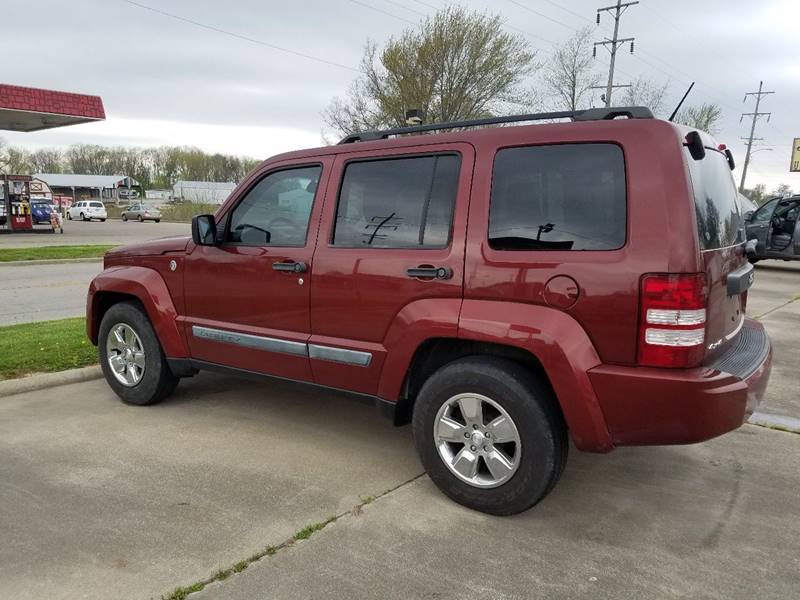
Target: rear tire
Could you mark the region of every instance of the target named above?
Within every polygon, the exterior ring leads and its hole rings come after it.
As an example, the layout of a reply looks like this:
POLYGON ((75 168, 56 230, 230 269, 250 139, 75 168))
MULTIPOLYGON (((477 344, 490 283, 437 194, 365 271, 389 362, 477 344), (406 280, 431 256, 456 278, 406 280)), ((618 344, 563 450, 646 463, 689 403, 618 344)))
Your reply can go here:
POLYGON ((155 332, 143 308, 137 302, 122 302, 112 306, 105 314, 100 325, 98 337, 98 353, 101 366, 106 379, 112 389, 125 403, 142 406, 157 403, 172 394, 180 379, 173 374, 169 367, 155 332), (129 348, 131 354, 125 354, 129 348))
POLYGON ((121 219, 124 223, 125 222, 128 220, 127 215, 123 213, 121 217, 121 219))
POLYGON ((138 220, 141 224, 144 220, 143 218, 142 215, 139 215, 138 218, 138 220))
POLYGON ((155 219, 154 221, 155 223, 159 223, 160 221, 160 219, 155 219))
POLYGON ((457 360, 439 369, 425 382, 415 402, 413 416, 413 430, 416 448, 427 473, 440 490, 456 502, 473 509, 495 515, 512 515, 529 509, 549 493, 562 474, 568 451, 567 429, 553 393, 529 370, 508 359, 475 356, 457 360), (468 413, 476 398, 481 399, 480 416, 470 418, 468 413), (517 441, 499 442, 514 437, 517 441))

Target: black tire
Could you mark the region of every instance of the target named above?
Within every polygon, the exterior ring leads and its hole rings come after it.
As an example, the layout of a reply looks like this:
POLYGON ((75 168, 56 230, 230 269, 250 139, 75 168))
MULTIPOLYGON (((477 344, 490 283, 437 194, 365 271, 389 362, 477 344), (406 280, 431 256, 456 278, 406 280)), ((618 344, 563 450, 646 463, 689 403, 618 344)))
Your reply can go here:
POLYGON ((160 219, 154 219, 155 224, 156 223, 159 223, 160 221, 160 219))
POLYGON ((416 448, 427 473, 440 490, 456 502, 473 509, 495 515, 512 515, 529 509, 548 494, 561 476, 568 454, 567 429, 557 402, 548 386, 542 384, 531 371, 512 361, 503 358, 474 356, 457 360, 439 369, 425 382, 415 402, 413 416, 413 431, 416 448), (476 487, 457 477, 445 463, 438 451, 434 436, 437 413, 444 403, 455 396, 466 392, 480 394, 493 400, 506 411, 516 426, 521 440, 521 449, 518 467, 508 480, 496 487, 486 488, 476 487))
POLYGON ((122 302, 114 305, 106 312, 100 324, 98 338, 98 353, 100 364, 106 379, 112 389, 125 403, 142 406, 157 403, 169 396, 176 388, 180 378, 173 374, 169 367, 155 332, 143 308, 136 302, 122 302), (118 324, 126 324, 136 332, 142 343, 145 354, 145 367, 141 379, 136 385, 129 387, 117 380, 107 358, 107 340, 110 330, 118 324))
POLYGON ((80 217, 81 221, 87 221, 86 217, 85 217, 84 213, 80 213, 80 217))
POLYGON ((139 215, 138 218, 138 220, 141 224, 144 220, 143 218, 142 215, 139 215))
POLYGON ((105 218, 101 218, 100 220, 101 222, 105 222, 106 220, 105 218))
POLYGON ((754 265, 759 262, 760 259, 758 258, 749 258, 749 262, 754 265))
POLYGON ((126 222, 128 219, 127 215, 124 212, 121 217, 121 220, 124 222, 126 222))

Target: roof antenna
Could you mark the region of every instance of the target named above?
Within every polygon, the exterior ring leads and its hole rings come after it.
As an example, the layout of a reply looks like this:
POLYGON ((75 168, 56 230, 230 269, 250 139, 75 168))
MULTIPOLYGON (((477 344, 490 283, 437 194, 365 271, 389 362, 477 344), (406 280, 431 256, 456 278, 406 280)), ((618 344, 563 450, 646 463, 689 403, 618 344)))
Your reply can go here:
POLYGON ((672 122, 676 116, 680 108, 694 86, 695 82, 693 81, 690 85, 675 109, 669 117, 668 121, 672 122))

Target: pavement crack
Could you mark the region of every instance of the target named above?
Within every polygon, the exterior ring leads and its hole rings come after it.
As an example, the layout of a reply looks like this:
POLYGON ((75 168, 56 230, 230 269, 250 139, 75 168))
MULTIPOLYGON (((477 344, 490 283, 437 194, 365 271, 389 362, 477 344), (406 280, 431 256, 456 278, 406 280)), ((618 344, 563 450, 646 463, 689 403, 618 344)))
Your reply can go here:
POLYGON ((263 559, 272 556, 293 546, 297 541, 306 540, 329 525, 349 516, 358 517, 362 512, 364 506, 378 501, 401 488, 414 482, 424 476, 423 472, 388 489, 373 496, 359 496, 361 501, 351 509, 329 517, 325 521, 310 523, 282 542, 276 545, 269 545, 248 557, 235 563, 228 568, 219 570, 212 575, 187 586, 176 587, 172 592, 161 596, 161 600, 183 600, 191 594, 201 591, 210 584, 224 582, 233 576, 246 570, 250 565, 263 559))
POLYGON ((759 315, 752 317, 756 320, 760 320, 765 317, 795 302, 800 299, 800 295, 798 295, 780 305, 769 310, 759 315))

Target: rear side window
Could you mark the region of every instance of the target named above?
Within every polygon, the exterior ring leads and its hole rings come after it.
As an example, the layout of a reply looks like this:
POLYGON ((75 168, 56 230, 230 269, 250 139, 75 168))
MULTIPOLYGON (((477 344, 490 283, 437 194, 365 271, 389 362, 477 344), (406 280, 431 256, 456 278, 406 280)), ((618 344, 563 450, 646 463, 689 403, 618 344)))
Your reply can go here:
POLYGON ((694 160, 685 149, 685 155, 688 163, 695 204, 700 250, 709 250, 731 246, 742 241, 742 220, 738 206, 738 195, 726 157, 719 151, 707 149, 705 156, 702 160, 694 160))
POLYGON ((91 202, 89 205, 90 207, 101 208, 103 207, 103 204, 99 202, 91 202))
POLYGON ((564 144, 503 149, 497 153, 494 165, 489 222, 489 245, 496 250, 608 250, 621 248, 626 242, 626 189, 623 151, 615 144, 564 144))
POLYGON ((445 247, 449 244, 454 203, 457 193, 460 157, 456 155, 437 155, 355 162, 348 164, 343 175, 332 242, 334 246, 347 247, 399 248, 418 248, 445 247))

